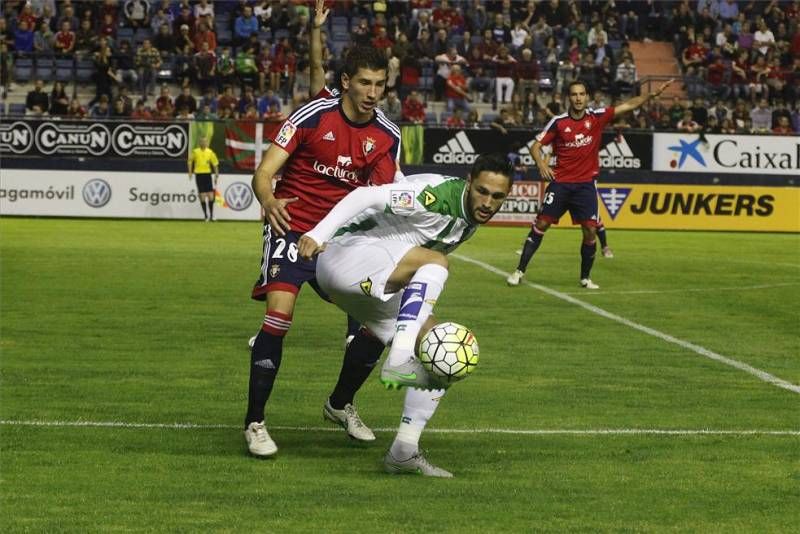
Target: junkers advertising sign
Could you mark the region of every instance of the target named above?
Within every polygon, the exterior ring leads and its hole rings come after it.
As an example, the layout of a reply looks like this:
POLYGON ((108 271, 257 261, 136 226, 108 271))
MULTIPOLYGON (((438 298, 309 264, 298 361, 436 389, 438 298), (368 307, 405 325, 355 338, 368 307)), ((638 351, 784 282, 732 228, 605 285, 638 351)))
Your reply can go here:
POLYGON ((103 156, 107 157, 152 156, 175 158, 185 156, 188 144, 188 128, 186 124, 178 123, 139 123, 131 124, 107 122, 67 121, 19 121, 9 124, 0 124, 0 155, 73 155, 93 157, 103 156))

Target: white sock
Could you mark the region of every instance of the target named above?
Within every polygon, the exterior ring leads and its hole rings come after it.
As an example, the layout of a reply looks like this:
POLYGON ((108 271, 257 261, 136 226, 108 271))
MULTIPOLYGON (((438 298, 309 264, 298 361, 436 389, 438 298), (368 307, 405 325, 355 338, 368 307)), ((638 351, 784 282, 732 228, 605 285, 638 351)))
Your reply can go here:
POLYGON ((433 415, 438 407, 440 399, 445 395, 446 390, 426 390, 409 388, 406 394, 403 413, 396 437, 390 449, 392 456, 398 460, 406 460, 418 452, 420 437, 426 425, 433 415))
POLYGON ((431 314, 433 307, 442 291, 449 273, 447 269, 437 264, 425 264, 418 269, 404 291, 401 301, 400 310, 396 324, 396 330, 387 359, 389 365, 399 365, 406 362, 414 354, 417 337, 422 326, 431 314))

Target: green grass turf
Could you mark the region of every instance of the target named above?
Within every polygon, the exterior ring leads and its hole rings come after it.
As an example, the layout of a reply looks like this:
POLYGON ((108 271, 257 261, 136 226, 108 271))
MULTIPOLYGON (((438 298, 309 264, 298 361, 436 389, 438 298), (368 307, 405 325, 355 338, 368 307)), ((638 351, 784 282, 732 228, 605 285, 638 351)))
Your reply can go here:
MULTIPOLYGON (((258 224, 121 221, 0 219, 0 419, 7 421, 114 421, 134 423, 187 422, 224 427, 206 429, 0 426, 0 527, 5 531, 389 531, 596 531, 601 530, 792 531, 800 521, 800 435, 536 435, 427 433, 422 440, 433 461, 456 472, 453 481, 383 475, 380 460, 394 433, 379 431, 377 444, 363 446, 349 442, 341 431, 322 431, 321 406, 337 375, 342 353, 343 314, 308 291, 301 295, 267 418, 273 435, 281 450, 274 461, 248 459, 239 427, 245 406, 248 363, 245 341, 258 327, 264 307, 247 299, 260 256, 258 224)), ((481 364, 472 378, 451 388, 430 429, 631 429, 800 430, 800 395, 525 286, 508 288, 501 277, 455 258, 437 315, 472 326, 482 347, 481 364)), ((526 278, 800 385, 799 307, 800 237, 796 235, 614 231, 608 233, 617 258, 597 259, 592 278, 603 288, 592 294, 577 288, 579 231, 550 231, 526 278)), ((457 252, 507 271, 514 269, 525 229, 486 228, 457 252)), ((395 428, 403 394, 384 391, 373 377, 357 397, 362 416, 371 427, 395 428)))

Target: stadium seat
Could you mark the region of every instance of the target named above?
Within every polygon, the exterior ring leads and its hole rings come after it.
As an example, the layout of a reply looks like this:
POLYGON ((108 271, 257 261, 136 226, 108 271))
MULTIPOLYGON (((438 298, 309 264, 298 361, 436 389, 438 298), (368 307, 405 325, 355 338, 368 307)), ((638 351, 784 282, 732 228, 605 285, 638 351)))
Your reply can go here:
POLYGON ((25 115, 26 108, 24 103, 9 103, 8 108, 8 114, 14 116, 20 116, 25 115))
POLYGON ((122 27, 117 30, 117 42, 126 41, 133 44, 135 32, 132 28, 128 28, 122 27))
POLYGON ((232 41, 233 34, 231 30, 226 27, 220 26, 218 23, 217 27, 217 39, 219 44, 224 45, 230 45, 232 41))
POLYGON ((144 40, 153 38, 151 32, 149 28, 141 28, 137 30, 134 37, 134 40, 137 45, 141 44, 144 40))
POLYGON ((45 81, 49 81, 54 79, 54 72, 55 62, 52 57, 38 57, 36 60, 36 78, 39 78, 45 81))
POLYGON ((275 31, 274 38, 275 42, 277 42, 285 38, 291 37, 290 36, 290 32, 286 29, 277 29, 279 30, 275 31))
POLYGON ((59 81, 65 82, 69 81, 73 78, 74 70, 74 63, 72 59, 56 59, 55 66, 55 79, 59 81))
POLYGON ((84 59, 82 60, 78 60, 76 67, 76 81, 83 83, 87 83, 92 80, 94 73, 94 66, 92 61, 84 59))
POLYGON ((332 17, 331 18, 331 22, 332 26, 343 26, 347 27, 349 23, 348 18, 344 16, 334 16, 332 17))
POLYGON ((272 41, 272 34, 271 30, 267 29, 260 29, 258 37, 259 37, 259 41, 267 41, 271 43, 272 41))
POLYGON ((433 125, 439 124, 438 123, 438 117, 436 112, 432 111, 427 111, 425 114, 425 120, 426 124, 433 125))
POLYGON ((17 58, 14 67, 14 79, 17 81, 30 81, 34 76, 34 71, 33 60, 29 58, 17 58))
POLYGON ((481 123, 488 126, 489 124, 493 122, 497 119, 498 115, 497 113, 488 112, 483 114, 481 118, 481 123))

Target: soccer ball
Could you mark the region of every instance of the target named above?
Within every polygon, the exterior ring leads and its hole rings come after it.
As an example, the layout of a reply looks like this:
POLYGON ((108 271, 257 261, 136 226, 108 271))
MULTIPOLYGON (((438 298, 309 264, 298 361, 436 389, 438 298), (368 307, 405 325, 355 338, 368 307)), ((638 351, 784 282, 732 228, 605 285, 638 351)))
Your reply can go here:
POLYGON ((467 327, 451 322, 436 324, 421 340, 419 352, 419 357, 422 364, 432 376, 447 385, 463 379, 471 373, 477 365, 479 358, 479 348, 475 336, 467 327))

